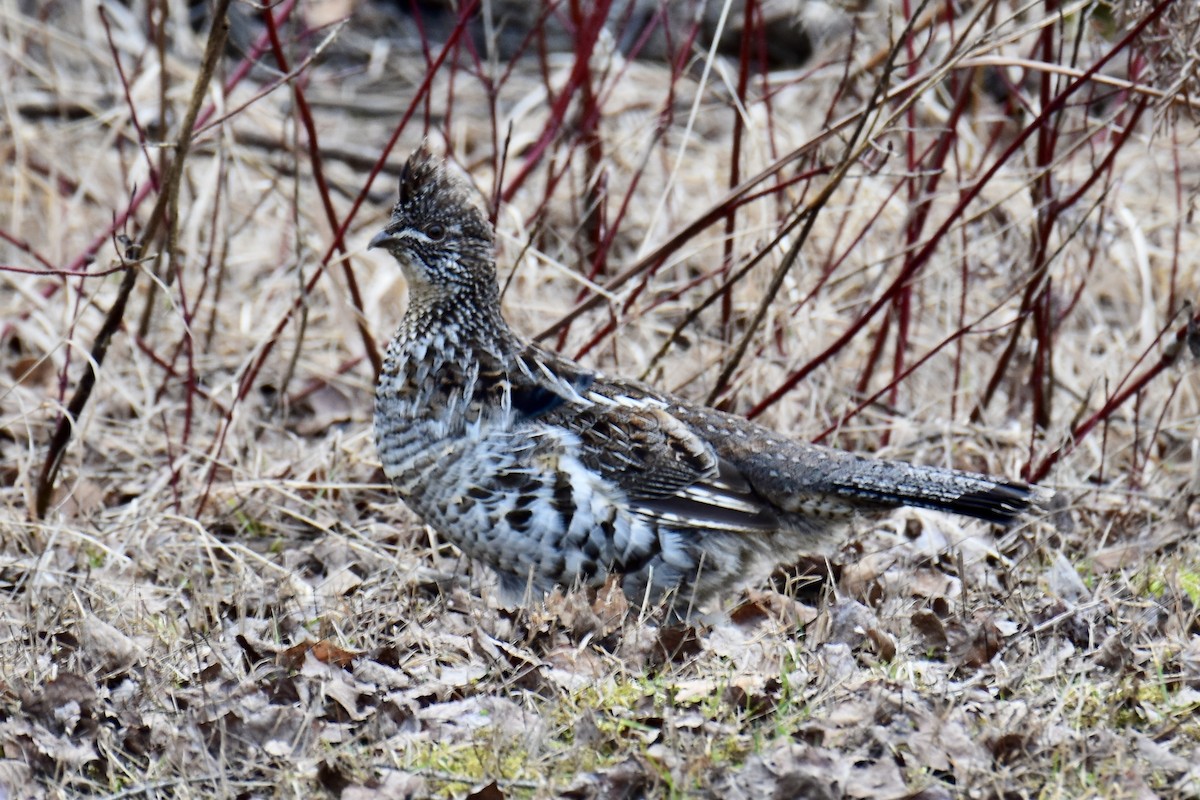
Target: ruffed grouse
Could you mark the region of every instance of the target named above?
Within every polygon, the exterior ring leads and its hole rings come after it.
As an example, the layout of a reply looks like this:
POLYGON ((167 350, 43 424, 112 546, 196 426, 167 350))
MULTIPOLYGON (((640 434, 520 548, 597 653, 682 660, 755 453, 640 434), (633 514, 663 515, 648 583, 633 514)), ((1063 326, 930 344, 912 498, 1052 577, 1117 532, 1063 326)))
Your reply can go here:
POLYGON ((560 585, 600 585, 614 572, 633 601, 667 599, 677 611, 690 609, 738 587, 771 566, 817 547, 850 515, 908 505, 939 509, 998 523, 1010 522, 1028 507, 1036 490, 1023 484, 957 471, 874 459, 793 440, 737 416, 702 407, 639 382, 606 375, 521 339, 501 317, 490 223, 473 202, 468 186, 422 147, 405 165, 390 222, 369 244, 389 251, 401 265, 409 287, 409 307, 387 353, 376 394, 375 435, 383 469, 407 505, 464 553, 494 569, 509 600, 560 585))

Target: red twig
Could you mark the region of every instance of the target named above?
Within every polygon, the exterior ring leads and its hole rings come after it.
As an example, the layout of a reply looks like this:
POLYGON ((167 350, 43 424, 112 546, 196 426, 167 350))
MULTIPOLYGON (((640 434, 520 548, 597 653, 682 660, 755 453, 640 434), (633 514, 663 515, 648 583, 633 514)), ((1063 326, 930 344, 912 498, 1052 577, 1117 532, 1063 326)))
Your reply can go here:
MULTIPOLYGON (((580 30, 576 48, 576 60, 566 85, 555 99, 542 135, 530 150, 521 166, 502 192, 502 200, 508 203, 529 177, 547 148, 558 134, 575 93, 587 78, 588 63, 602 28, 603 24, 590 24, 580 30)), ((607 17, 612 0, 598 0, 592 11, 593 18, 602 20, 607 17)))
MULTIPOLYGON (((334 234, 332 247, 346 255, 347 249, 344 238, 344 227, 340 226, 332 202, 329 188, 324 171, 316 126, 303 89, 299 82, 293 81, 292 86, 298 115, 305 129, 311 166, 326 217, 334 234)), ((342 258, 343 273, 355 312, 355 319, 367 358, 371 361, 374 373, 378 375, 382 367, 382 358, 374 339, 367 327, 361 295, 351 261, 347 258, 342 258)), ((280 69, 285 72, 289 70, 287 58, 278 35, 278 29, 272 14, 268 9, 263 15, 272 50, 280 69)))
MULTIPOLYGON (((1008 367, 1017 350, 1024 320, 1032 316, 1038 324, 1048 326, 1049 300, 1042 302, 1045 307, 1039 311, 1039 295, 1049 292, 1043 285, 1048 264, 1043 245, 1034 241, 1034 254, 1040 258, 1029 280, 1019 308, 1017 322, 984 390, 971 415, 971 419, 976 422, 982 419, 983 413, 1007 373, 1008 367)), ((1139 98, 1131 122, 1118 134, 1104 159, 1088 176, 1075 191, 1064 200, 1049 201, 1062 208, 1070 207, 1107 172, 1120 149, 1133 133, 1138 120, 1148 104, 1148 98, 1139 98)), ((1038 227, 1037 239, 1048 239, 1049 228, 1038 227)), ((1039 340, 1039 347, 1049 347, 1049 331, 1042 336, 1046 341, 1039 340)), ((1043 377, 1048 367, 1042 364, 1035 379, 1043 377)), ((1039 418, 1035 409, 1035 421, 1039 418)), ((1047 351, 1045 358, 1051 357, 1047 351)))
POLYGON ((147 145, 146 136, 137 114, 137 109, 130 92, 129 82, 125 74, 117 48, 113 39, 107 11, 102 4, 97 10, 104 28, 114 67, 116 69, 130 116, 130 120, 138 136, 138 144, 147 163, 150 181, 155 192, 161 188, 159 172, 151 156, 147 145))
MULTIPOLYGON (((1175 330, 1174 334, 1167 342, 1159 359, 1139 375, 1131 379, 1105 402, 1098 410, 1081 422, 1073 426, 1064 443, 1040 461, 1036 466, 1026 465, 1024 472, 1027 479, 1033 482, 1041 482, 1062 458, 1074 450, 1098 424, 1105 423, 1115 410, 1137 395, 1156 378, 1172 366, 1185 349, 1192 349, 1192 342, 1200 341, 1200 312, 1197 312, 1175 330)), ((1143 357, 1159 344, 1170 328, 1163 330, 1150 346, 1143 357)))
MULTIPOLYGON (((744 125, 742 110, 746 107, 750 66, 751 45, 756 28, 755 24, 757 4, 756 0, 746 0, 743 12, 742 32, 739 43, 738 76, 736 91, 737 102, 731 104, 733 124, 728 186, 732 191, 740 182, 740 166, 744 125)), ((723 250, 721 266, 722 274, 728 274, 734 262, 734 249, 737 214, 737 205, 732 205, 725 219, 723 250)), ((731 334, 732 302, 732 291, 727 287, 721 292, 721 341, 728 341, 731 334)), ((724 387, 717 387, 718 392, 724 387)))

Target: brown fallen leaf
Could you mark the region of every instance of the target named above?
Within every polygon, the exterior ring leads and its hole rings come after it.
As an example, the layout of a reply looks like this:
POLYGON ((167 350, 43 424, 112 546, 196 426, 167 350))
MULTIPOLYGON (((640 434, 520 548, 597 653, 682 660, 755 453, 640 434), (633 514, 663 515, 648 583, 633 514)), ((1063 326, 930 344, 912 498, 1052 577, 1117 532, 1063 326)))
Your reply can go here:
POLYGON ((23 384, 29 386, 36 386, 48 384, 53 380, 56 370, 53 360, 47 357, 41 357, 25 356, 17 359, 8 365, 8 372, 17 384, 23 384))
POLYGON ((989 615, 982 618, 964 622, 950 621, 946 627, 949 644, 950 659, 956 666, 977 668, 985 665, 999 652, 1003 644, 1001 632, 995 621, 989 615))
POLYGON ((695 657, 701 652, 702 642, 696 627, 689 624, 677 624, 660 627, 651 656, 651 661, 655 661, 659 664, 672 663, 681 663, 695 657))
POLYGON ((934 613, 924 608, 913 613, 910 619, 913 629, 921 636, 923 645, 928 650, 940 655, 947 649, 949 641, 946 629, 941 619, 934 613))
POLYGON ((889 662, 895 659, 897 649, 896 642, 892 636, 885 631, 877 627, 872 627, 867 630, 867 635, 876 652, 883 661, 889 662))
POLYGON ((315 641, 307 641, 288 648, 278 654, 276 659, 279 664, 290 670, 298 670, 303 666, 305 655, 310 652, 319 661, 348 670, 360 653, 354 653, 341 648, 326 639, 315 641))
POLYGON ((47 682, 40 691, 26 696, 20 701, 23 713, 53 731, 74 734, 81 725, 91 721, 97 697, 94 682, 82 675, 65 671, 47 682))
POLYGON ((466 795, 466 800, 504 800, 507 796, 499 787, 496 781, 491 782, 477 787, 466 795))

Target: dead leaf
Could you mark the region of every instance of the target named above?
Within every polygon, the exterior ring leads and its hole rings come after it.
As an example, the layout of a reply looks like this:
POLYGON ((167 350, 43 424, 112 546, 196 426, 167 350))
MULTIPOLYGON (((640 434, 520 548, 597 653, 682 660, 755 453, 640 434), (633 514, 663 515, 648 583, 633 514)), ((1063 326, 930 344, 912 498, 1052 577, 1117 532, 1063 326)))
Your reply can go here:
POLYGON ((79 634, 81 643, 90 656, 96 658, 103 670, 110 674, 122 673, 145 657, 145 652, 132 638, 108 623, 90 614, 79 624, 79 634))
POLYGON ((4 743, 5 753, 19 756, 21 761, 43 774, 70 771, 77 772, 98 759, 98 753, 92 736, 80 740, 77 734, 55 732, 28 719, 12 717, 0 723, 0 742, 4 743))
POLYGON ((949 642, 945 626, 940 618, 931 611, 922 609, 913 613, 910 619, 913 629, 921 636, 924 648, 938 654, 944 653, 948 646, 949 642))
POLYGON ((466 795, 466 800, 505 800, 506 795, 499 787, 496 781, 494 781, 476 788, 466 795))
POLYGON ((860 668, 854 655, 849 645, 842 643, 829 643, 821 646, 819 653, 823 659, 819 671, 813 670, 822 677, 825 683, 831 686, 840 684, 848 680, 859 672, 860 668))
POLYGON ((955 796, 949 789, 940 784, 932 784, 924 788, 909 796, 906 800, 954 800, 955 796))
POLYGON ((850 771, 849 760, 839 757, 833 751, 799 743, 787 743, 765 753, 752 755, 741 769, 730 773, 717 783, 715 795, 730 800, 757 800, 761 798, 820 800, 834 800, 845 796, 842 789, 850 771))
POLYGON ((855 763, 850 771, 845 784, 845 794, 850 797, 870 798, 874 800, 898 800, 907 796, 909 792, 898 765, 889 757, 882 757, 873 761, 860 761, 855 763))
POLYGON ((575 721, 571 729, 574 743, 584 748, 591 750, 595 749, 605 738, 597 723, 598 714, 593 710, 585 708, 575 721))
POLYGON ((56 370, 53 360, 47 357, 38 357, 28 356, 17 359, 8 366, 8 372, 17 384, 24 384, 28 386, 40 386, 50 383, 55 377, 56 370))
POLYGON ((770 617, 770 611, 760 598, 751 598, 735 607, 729 614, 730 621, 735 625, 748 626, 756 625, 770 617))
POLYGON ((1143 757, 1154 770, 1169 773, 1182 773, 1187 771, 1191 765, 1190 758, 1192 754, 1187 757, 1171 752, 1169 748, 1149 737, 1139 732, 1132 732, 1132 738, 1136 743, 1138 754, 1143 757))
POLYGON ((106 495, 104 488, 96 482, 86 478, 81 478, 73 483, 64 482, 54 490, 54 503, 67 518, 86 517, 104 508, 106 495))
POLYGON ((878 620, 873 611, 865 605, 854 600, 844 599, 831 603, 828 609, 829 619, 829 632, 827 641, 831 643, 844 643, 853 648, 860 646, 865 640, 869 629, 877 626, 878 620))
POLYGON ((789 628, 794 629, 807 627, 816 619, 818 612, 814 609, 789 596, 773 591, 766 591, 750 589, 746 593, 746 601, 734 608, 729 615, 730 621, 737 625, 748 627, 757 625, 768 620, 774 620, 789 628))
POLYGON ((536 739, 545 728, 545 722, 533 712, 513 701, 503 698, 478 695, 465 699, 432 704, 417 711, 418 719, 435 739, 447 743, 459 741, 472 742, 481 728, 491 728, 497 735, 515 738, 529 737, 536 739))
POLYGON ((1046 584, 1052 596, 1074 603, 1078 603, 1090 597, 1091 593, 1080 577, 1076 569, 1067 559, 1061 551, 1056 551, 1045 573, 1046 584))
POLYGON ((715 678, 700 678, 680 682, 673 685, 674 699, 677 704, 684 705, 698 703, 715 695, 720 687, 720 683, 715 678))
POLYGON ((323 662, 345 669, 349 669, 355 658, 361 655, 342 649, 325 638, 313 644, 311 651, 314 657, 323 662))
POLYGON ((875 627, 871 627, 867 632, 868 639, 870 640, 876 652, 883 661, 889 662, 895 659, 897 649, 896 642, 887 632, 875 627))
POLYGON ((593 612, 603 625, 603 629, 606 634, 622 624, 625 620, 629 612, 629 604, 622 587, 622 577, 614 572, 608 576, 604 585, 597 590, 592 606, 593 612))
POLYGON ((1115 633, 1107 637, 1097 652, 1094 659, 1096 664, 1112 673, 1120 673, 1125 666, 1132 660, 1132 650, 1126 637, 1122 634, 1115 633))
POLYGON ((246 665, 249 669, 253 669, 257 665, 267 660, 258 647, 244 634, 239 634, 234 638, 241 649, 246 661, 246 665))
POLYGON ((549 668, 545 670, 546 678, 560 687, 573 691, 588 685, 593 685, 607 674, 609 667, 594 650, 568 645, 564 645, 548 652, 544 658, 549 668))
POLYGON ((91 721, 96 700, 95 684, 84 676, 75 673, 65 672, 47 682, 38 693, 24 698, 21 704, 23 712, 51 731, 75 735, 82 722, 91 721))
POLYGON ((980 667, 988 663, 999 652, 1002 645, 1002 639, 999 629, 990 617, 983 618, 962 623, 955 621, 947 623, 946 628, 949 645, 950 661, 959 667, 980 667))
POLYGON ((298 412, 295 416, 302 417, 294 425, 294 430, 303 437, 323 436, 330 428, 351 420, 354 412, 354 404, 344 393, 326 383, 306 397, 303 410, 311 413, 298 412))
POLYGON ((1138 538, 1122 542, 1102 548, 1091 555, 1091 564, 1098 572, 1108 572, 1142 565, 1149 556, 1165 548, 1176 544, 1194 534, 1194 529, 1175 524, 1155 526, 1150 533, 1138 536, 1138 538))
POLYGON ((323 788, 332 796, 341 795, 342 791, 350 785, 350 776, 337 765, 324 761, 317 768, 317 779, 323 788))
POLYGON ((1027 731, 1008 731, 988 739, 988 746, 991 752, 995 763, 1002 766, 1020 763, 1022 757, 1026 755, 1032 743, 1027 731))
POLYGON ((616 765, 579 776, 561 796, 570 800, 620 800, 650 796, 660 783, 658 771, 638 757, 634 756, 616 765))
POLYGON ((360 702, 363 698, 363 691, 358 687, 345 680, 339 680, 335 677, 325 681, 321 685, 324 696, 335 701, 344 713, 331 715, 339 723, 350 721, 361 721, 366 719, 374 713, 374 709, 368 706, 364 708, 360 702))
POLYGON ((961 596, 961 581, 957 578, 937 569, 922 566, 903 575, 903 587, 908 596, 919 598, 946 598, 953 599, 961 596))
POLYGON ((652 659, 659 664, 670 663, 680 663, 693 658, 701 652, 701 640, 697 630, 693 625, 688 624, 664 625, 659 630, 655 642, 652 659))
POLYGON ((733 678, 726 687, 723 697, 725 703, 742 711, 747 712, 756 717, 769 713, 776 707, 780 685, 778 678, 766 676, 762 674, 740 675, 733 678))
POLYGON ((342 649, 328 640, 323 639, 316 641, 306 641, 288 648, 277 655, 276 662, 290 671, 296 671, 303 667, 306 655, 311 653, 314 658, 321 662, 344 669, 348 669, 352 666, 354 661, 362 653, 355 653, 342 649))
POLYGON ((606 584, 594 593, 586 589, 566 591, 556 588, 545 599, 543 607, 550 620, 557 622, 558 626, 567 631, 576 642, 590 635, 600 637, 607 636, 622 625, 628 611, 628 604, 616 576, 610 576, 606 584))
POLYGON ((871 587, 879 583, 883 575, 897 563, 900 555, 892 549, 866 555, 850 564, 844 565, 839 583, 841 590, 848 596, 862 598, 868 596, 871 587))
POLYGON ((1190 688, 1200 688, 1200 636, 1193 635, 1177 657, 1181 667, 1182 678, 1190 688))

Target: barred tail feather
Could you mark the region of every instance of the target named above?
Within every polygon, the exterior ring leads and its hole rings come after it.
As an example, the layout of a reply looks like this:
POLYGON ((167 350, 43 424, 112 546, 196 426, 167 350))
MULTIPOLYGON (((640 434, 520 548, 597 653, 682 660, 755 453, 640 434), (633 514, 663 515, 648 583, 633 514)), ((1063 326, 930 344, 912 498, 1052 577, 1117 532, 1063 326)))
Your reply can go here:
POLYGON ((857 464, 857 470, 843 475, 832 475, 827 489, 840 496, 888 506, 907 505, 946 511, 999 524, 1008 524, 1028 510, 1040 495, 1036 489, 1025 484, 966 472, 885 461, 874 462, 864 461, 857 464))

